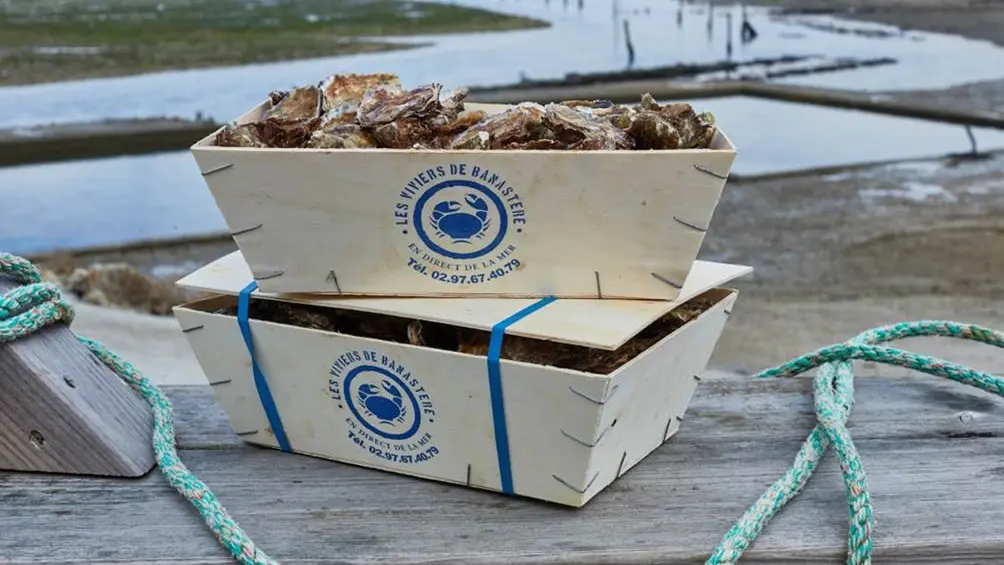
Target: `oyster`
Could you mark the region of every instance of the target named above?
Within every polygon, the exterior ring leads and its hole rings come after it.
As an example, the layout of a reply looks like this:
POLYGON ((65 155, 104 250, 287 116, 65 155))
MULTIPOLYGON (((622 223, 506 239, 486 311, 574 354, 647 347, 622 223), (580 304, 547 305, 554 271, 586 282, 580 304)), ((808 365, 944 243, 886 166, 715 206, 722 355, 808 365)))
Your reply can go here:
POLYGON ((641 149, 675 149, 706 148, 713 138, 716 130, 713 116, 709 113, 697 114, 689 103, 673 103, 662 106, 655 102, 651 95, 647 93, 642 96, 641 109, 637 114, 629 117, 630 124, 626 128, 629 134, 636 139, 636 146, 641 149))
POLYGON ((485 118, 488 114, 482 110, 467 110, 465 109, 458 114, 448 127, 452 129, 459 128, 466 129, 476 124, 485 118))
POLYGON ((326 149, 374 148, 378 146, 372 135, 356 124, 348 123, 335 123, 328 126, 323 126, 313 132, 306 147, 326 149))
MULTIPOLYGON (((699 114, 688 104, 682 103, 669 110, 671 114, 670 119, 676 123, 676 127, 681 133, 681 148, 709 148, 717 130, 713 114, 706 112, 699 114)), ((668 111, 664 110, 664 114, 668 111)))
POLYGON ((405 149, 417 145, 431 148, 434 144, 435 132, 426 122, 417 118, 405 118, 380 125, 372 129, 373 136, 380 147, 398 149, 405 149))
POLYGON ((266 110, 263 117, 264 120, 297 121, 311 120, 320 116, 321 98, 321 91, 316 87, 310 86, 296 88, 272 107, 266 110))
POLYGON ((546 109, 538 103, 524 102, 498 113, 488 115, 455 137, 450 145, 450 149, 493 149, 510 148, 530 142, 542 140, 555 140, 554 135, 545 122, 546 109))
POLYGON ((440 103, 442 115, 452 119, 465 110, 463 102, 470 90, 466 88, 459 88, 447 95, 440 103))
POLYGON ((545 106, 547 122, 557 139, 570 150, 605 150, 630 149, 634 147, 634 142, 623 130, 619 129, 608 120, 594 117, 587 112, 581 112, 566 105, 552 103, 545 106))
POLYGON ((335 74, 322 81, 321 88, 323 95, 323 105, 322 109, 325 113, 330 110, 347 104, 351 107, 357 107, 368 90, 383 86, 400 89, 399 76, 389 73, 375 73, 373 74, 335 74))
POLYGON ((659 114, 652 112, 641 112, 630 118, 630 124, 625 131, 633 138, 637 149, 651 149, 656 150, 677 149, 680 145, 680 133, 676 128, 673 123, 659 114))
POLYGON ((356 115, 358 104, 345 103, 328 110, 322 115, 320 125, 322 128, 337 124, 351 124, 355 125, 356 121, 356 115))
POLYGON ((316 120, 294 122, 274 120, 266 120, 241 125, 229 124, 218 133, 215 139, 215 144, 219 146, 248 147, 266 147, 289 148, 302 147, 310 137, 316 120))
POLYGON ((367 91, 362 100, 357 111, 356 122, 363 127, 371 127, 391 122, 398 119, 410 117, 427 117, 440 111, 442 107, 439 98, 442 85, 435 83, 408 91, 397 88, 382 86, 367 91))
POLYGON ((445 149, 449 147, 455 137, 483 119, 486 115, 485 111, 475 110, 464 110, 456 114, 452 115, 448 112, 441 113, 425 121, 430 131, 430 138, 421 144, 425 148, 432 148, 445 149))
POLYGON ((254 123, 240 125, 234 124, 226 124, 216 135, 213 141, 214 145, 218 146, 237 147, 268 147, 268 143, 260 136, 261 128, 254 123))

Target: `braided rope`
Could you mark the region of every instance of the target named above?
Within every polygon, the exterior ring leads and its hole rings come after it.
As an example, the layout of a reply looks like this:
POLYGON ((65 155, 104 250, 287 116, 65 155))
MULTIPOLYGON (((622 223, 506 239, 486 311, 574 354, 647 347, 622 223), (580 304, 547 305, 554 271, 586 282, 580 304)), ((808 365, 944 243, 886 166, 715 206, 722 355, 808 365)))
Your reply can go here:
MULTIPOLYGON (((170 402, 157 387, 128 362, 120 358, 98 342, 78 336, 94 355, 144 398, 152 407, 154 416, 153 447, 157 464, 170 484, 195 507, 220 542, 238 562, 244 565, 277 565, 279 564, 259 549, 222 506, 212 492, 181 461, 176 450, 172 407, 170 402)), ((0 297, 0 345, 30 334, 58 321, 70 324, 74 316, 72 306, 63 299, 58 288, 43 280, 38 270, 29 262, 19 257, 0 252, 0 277, 8 278, 24 285, 15 288, 0 297)))
MULTIPOLYGON (((799 451, 791 468, 764 492, 725 535, 704 565, 735 565, 775 515, 805 487, 828 447, 834 446, 847 490, 849 528, 847 565, 871 565, 874 518, 863 465, 846 426, 854 396, 852 361, 861 359, 908 368, 947 378, 1004 396, 1004 380, 948 361, 878 345, 907 337, 936 336, 966 339, 1004 348, 1004 334, 991 329, 947 321, 915 321, 871 329, 842 344, 831 345, 757 374, 756 378, 793 377, 818 367, 812 386, 818 422, 799 451)), ((93 354, 149 402, 154 412, 153 447, 157 464, 170 484, 196 508, 218 540, 241 565, 279 565, 259 549, 228 513, 208 487, 186 468, 176 452, 172 405, 160 390, 134 367, 96 341, 77 336, 93 354)), ((70 325, 74 316, 72 306, 63 299, 58 288, 44 281, 36 267, 22 258, 0 252, 0 276, 23 284, 0 296, 0 344, 12 341, 59 321, 70 325)))
POLYGON ((943 360, 875 344, 911 337, 932 336, 966 339, 1004 348, 1004 333, 975 325, 968 325, 947 321, 920 321, 903 323, 871 329, 844 343, 823 348, 757 374, 756 378, 793 377, 814 368, 820 367, 812 383, 818 423, 800 449, 791 468, 766 490, 725 535, 704 565, 734 565, 776 514, 801 491, 811 477, 827 448, 833 446, 842 471, 848 504, 849 527, 847 565, 870 565, 872 557, 872 535, 874 520, 865 472, 846 425, 853 402, 854 378, 851 361, 861 359, 908 368, 943 377, 999 395, 1004 397, 1004 380, 993 375, 943 360))

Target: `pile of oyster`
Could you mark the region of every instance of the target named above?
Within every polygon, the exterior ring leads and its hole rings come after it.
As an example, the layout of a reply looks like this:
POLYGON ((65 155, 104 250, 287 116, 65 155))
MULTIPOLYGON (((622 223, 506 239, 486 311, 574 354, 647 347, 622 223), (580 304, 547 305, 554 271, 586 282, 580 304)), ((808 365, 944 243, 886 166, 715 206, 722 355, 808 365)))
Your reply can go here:
POLYGON ((568 101, 543 105, 531 102, 523 102, 499 112, 489 113, 464 107, 467 88, 444 94, 442 85, 435 83, 408 90, 402 87, 397 76, 392 74, 333 75, 317 85, 302 86, 287 92, 272 92, 271 105, 258 121, 240 125, 228 124, 215 136, 214 145, 238 147, 311 148, 473 149, 482 150, 626 150, 707 148, 715 133, 714 117, 708 112, 699 114, 687 103, 659 104, 646 92, 638 106, 616 105, 609 101, 568 101))

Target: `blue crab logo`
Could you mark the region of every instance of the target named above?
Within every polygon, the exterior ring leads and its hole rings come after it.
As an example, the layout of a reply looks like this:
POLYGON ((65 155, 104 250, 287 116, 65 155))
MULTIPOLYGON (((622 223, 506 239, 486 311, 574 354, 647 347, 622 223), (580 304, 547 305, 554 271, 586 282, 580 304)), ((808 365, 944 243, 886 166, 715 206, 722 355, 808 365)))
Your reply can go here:
POLYGON ((486 186, 466 179, 446 180, 430 188, 417 199, 413 212, 413 221, 417 236, 428 250, 443 257, 460 260, 478 258, 489 254, 501 244, 506 235, 509 218, 506 207, 501 198, 486 186))
POLYGON ((455 200, 442 201, 436 204, 431 214, 431 222, 437 237, 441 238, 447 236, 451 238, 454 243, 471 243, 472 238, 484 239, 487 229, 492 225, 488 216, 488 203, 475 193, 469 193, 465 195, 463 204, 455 200))
POLYGON ((372 365, 360 365, 349 371, 344 378, 345 404, 358 423, 371 432, 383 438, 396 441, 405 440, 415 435, 422 424, 421 408, 414 393, 402 378, 383 367, 372 365))
POLYGON ((394 426, 404 424, 407 413, 407 408, 404 403, 402 394, 398 388, 386 380, 382 380, 379 387, 373 384, 367 383, 360 386, 357 393, 357 397, 366 415, 377 419, 383 424, 394 426))

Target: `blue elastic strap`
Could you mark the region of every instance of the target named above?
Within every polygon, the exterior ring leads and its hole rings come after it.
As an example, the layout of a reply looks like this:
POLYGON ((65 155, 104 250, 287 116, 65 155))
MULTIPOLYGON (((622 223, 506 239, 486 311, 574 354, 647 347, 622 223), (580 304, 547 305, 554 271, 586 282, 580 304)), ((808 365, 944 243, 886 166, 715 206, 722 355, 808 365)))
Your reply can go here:
POLYGON ((502 491, 507 494, 514 494, 512 473, 502 387, 500 367, 500 359, 503 337, 505 332, 508 327, 554 301, 555 297, 547 297, 517 312, 511 316, 497 323, 492 327, 487 358, 488 375, 491 400, 492 414, 502 491))
POLYGON ((253 281, 242 289, 239 295, 237 319, 240 328, 251 360, 254 379, 261 403, 280 449, 285 452, 290 452, 291 449, 272 396, 266 378, 260 369, 256 360, 248 318, 249 302, 250 294, 258 288, 257 282, 253 281))

